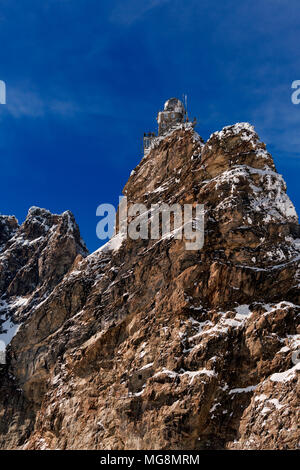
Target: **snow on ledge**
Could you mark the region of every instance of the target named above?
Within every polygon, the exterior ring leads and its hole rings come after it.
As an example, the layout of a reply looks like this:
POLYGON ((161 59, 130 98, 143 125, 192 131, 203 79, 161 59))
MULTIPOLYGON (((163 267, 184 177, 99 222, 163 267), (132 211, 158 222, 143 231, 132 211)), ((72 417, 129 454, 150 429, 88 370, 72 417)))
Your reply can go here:
POLYGON ((112 237, 109 241, 93 253, 90 255, 92 256, 99 253, 106 253, 111 251, 116 252, 119 250, 122 245, 123 242, 126 238, 126 234, 124 234, 120 232, 117 233, 117 234, 112 237))
POLYGON ((280 382, 284 383, 289 381, 293 379, 296 375, 296 372, 300 370, 300 363, 297 363, 295 366, 288 370, 280 373, 275 373, 270 376, 270 380, 273 382, 280 382))
POLYGON ((252 386, 248 386, 244 388, 238 388, 232 389, 229 391, 229 395, 236 394, 244 393, 248 393, 256 390, 256 389, 258 385, 254 385, 252 386))
POLYGON ((210 140, 212 137, 216 137, 219 139, 225 138, 230 136, 233 135, 237 135, 242 132, 241 139, 247 141, 251 141, 255 138, 257 138, 257 135, 255 131, 254 126, 247 122, 240 122, 233 125, 225 126, 221 131, 217 131, 212 134, 211 133, 210 140))

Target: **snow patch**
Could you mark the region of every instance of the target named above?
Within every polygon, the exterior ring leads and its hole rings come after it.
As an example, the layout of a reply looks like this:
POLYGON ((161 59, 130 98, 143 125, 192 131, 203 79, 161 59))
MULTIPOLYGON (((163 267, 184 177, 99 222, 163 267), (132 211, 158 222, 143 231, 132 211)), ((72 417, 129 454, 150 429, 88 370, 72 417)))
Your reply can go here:
POLYGON ((127 237, 124 233, 119 232, 111 238, 106 244, 102 246, 91 255, 94 255, 98 253, 104 253, 112 251, 114 252, 118 251, 127 237))
POLYGON ((257 387, 259 385, 254 385, 252 386, 248 386, 244 388, 238 388, 232 389, 229 391, 229 395, 236 394, 244 393, 248 393, 254 391, 257 387))
POLYGON ((153 366, 154 362, 150 362, 152 363, 149 363, 140 368, 139 370, 144 370, 149 368, 153 366))
POLYGON ((295 366, 288 370, 284 372, 272 374, 269 379, 273 382, 279 382, 283 383, 287 382, 291 380, 296 377, 296 372, 300 370, 300 363, 297 363, 295 366))

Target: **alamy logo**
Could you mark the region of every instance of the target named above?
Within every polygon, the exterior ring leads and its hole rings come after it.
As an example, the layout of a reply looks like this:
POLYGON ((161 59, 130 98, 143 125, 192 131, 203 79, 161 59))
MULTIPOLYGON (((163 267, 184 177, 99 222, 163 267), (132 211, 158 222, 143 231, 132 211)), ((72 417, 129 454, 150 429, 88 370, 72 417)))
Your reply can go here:
POLYGON ((294 81, 293 82, 291 88, 296 90, 292 93, 291 99, 292 103, 298 105, 300 102, 300 80, 296 80, 294 81))
POLYGON ((6 104, 6 85, 4 81, 0 80, 0 104, 6 104))
POLYGON ((291 358, 294 365, 298 364, 300 361, 300 350, 297 350, 293 352, 291 358))
MULTIPOLYGON (((135 240, 141 239, 145 240, 149 239, 156 240, 168 238, 173 238, 179 240, 184 239, 186 250, 201 250, 204 244, 204 204, 198 204, 194 205, 190 204, 175 204, 169 205, 165 203, 153 204, 149 208, 144 204, 139 203, 131 204, 128 208, 127 197, 119 197, 118 222, 119 232, 123 239, 128 238, 135 240)), ((99 239, 104 240, 113 236, 115 231, 116 211, 114 206, 110 204, 102 204, 97 207, 96 215, 103 218, 97 224, 96 232, 99 239)))
POLYGON ((5 341, 0 340, 0 365, 6 364, 6 354, 5 352, 6 346, 4 342, 5 341))

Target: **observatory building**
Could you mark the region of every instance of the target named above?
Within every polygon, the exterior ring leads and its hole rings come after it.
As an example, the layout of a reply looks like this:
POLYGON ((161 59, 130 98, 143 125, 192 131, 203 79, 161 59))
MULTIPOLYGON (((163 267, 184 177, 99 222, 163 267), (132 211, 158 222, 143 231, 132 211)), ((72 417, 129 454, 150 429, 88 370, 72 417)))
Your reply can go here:
POLYGON ((158 134, 159 136, 163 135, 168 132, 171 128, 180 123, 184 123, 187 117, 187 113, 183 104, 179 99, 175 98, 171 98, 165 102, 164 110, 159 112, 157 117, 158 127, 158 134))
MULTIPOLYGON (((179 99, 175 98, 170 98, 165 102, 163 111, 159 111, 157 116, 158 128, 158 137, 162 136, 166 134, 175 127, 179 124, 182 124, 188 122, 188 117, 186 107, 179 99)), ((154 132, 144 133, 143 141, 144 155, 150 147, 152 142, 157 138, 154 132)), ((195 118, 192 124, 194 126, 196 123, 195 118)), ((185 100, 186 102, 186 95, 185 100)))

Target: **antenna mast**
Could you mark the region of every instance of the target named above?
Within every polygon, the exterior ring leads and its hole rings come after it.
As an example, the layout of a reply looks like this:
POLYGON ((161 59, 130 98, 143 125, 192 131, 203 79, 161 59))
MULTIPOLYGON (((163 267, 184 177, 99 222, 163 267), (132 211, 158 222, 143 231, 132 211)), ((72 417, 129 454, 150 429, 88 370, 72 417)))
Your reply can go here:
POLYGON ((187 108, 187 94, 184 94, 183 96, 183 100, 185 109, 185 113, 186 117, 188 117, 187 108))

